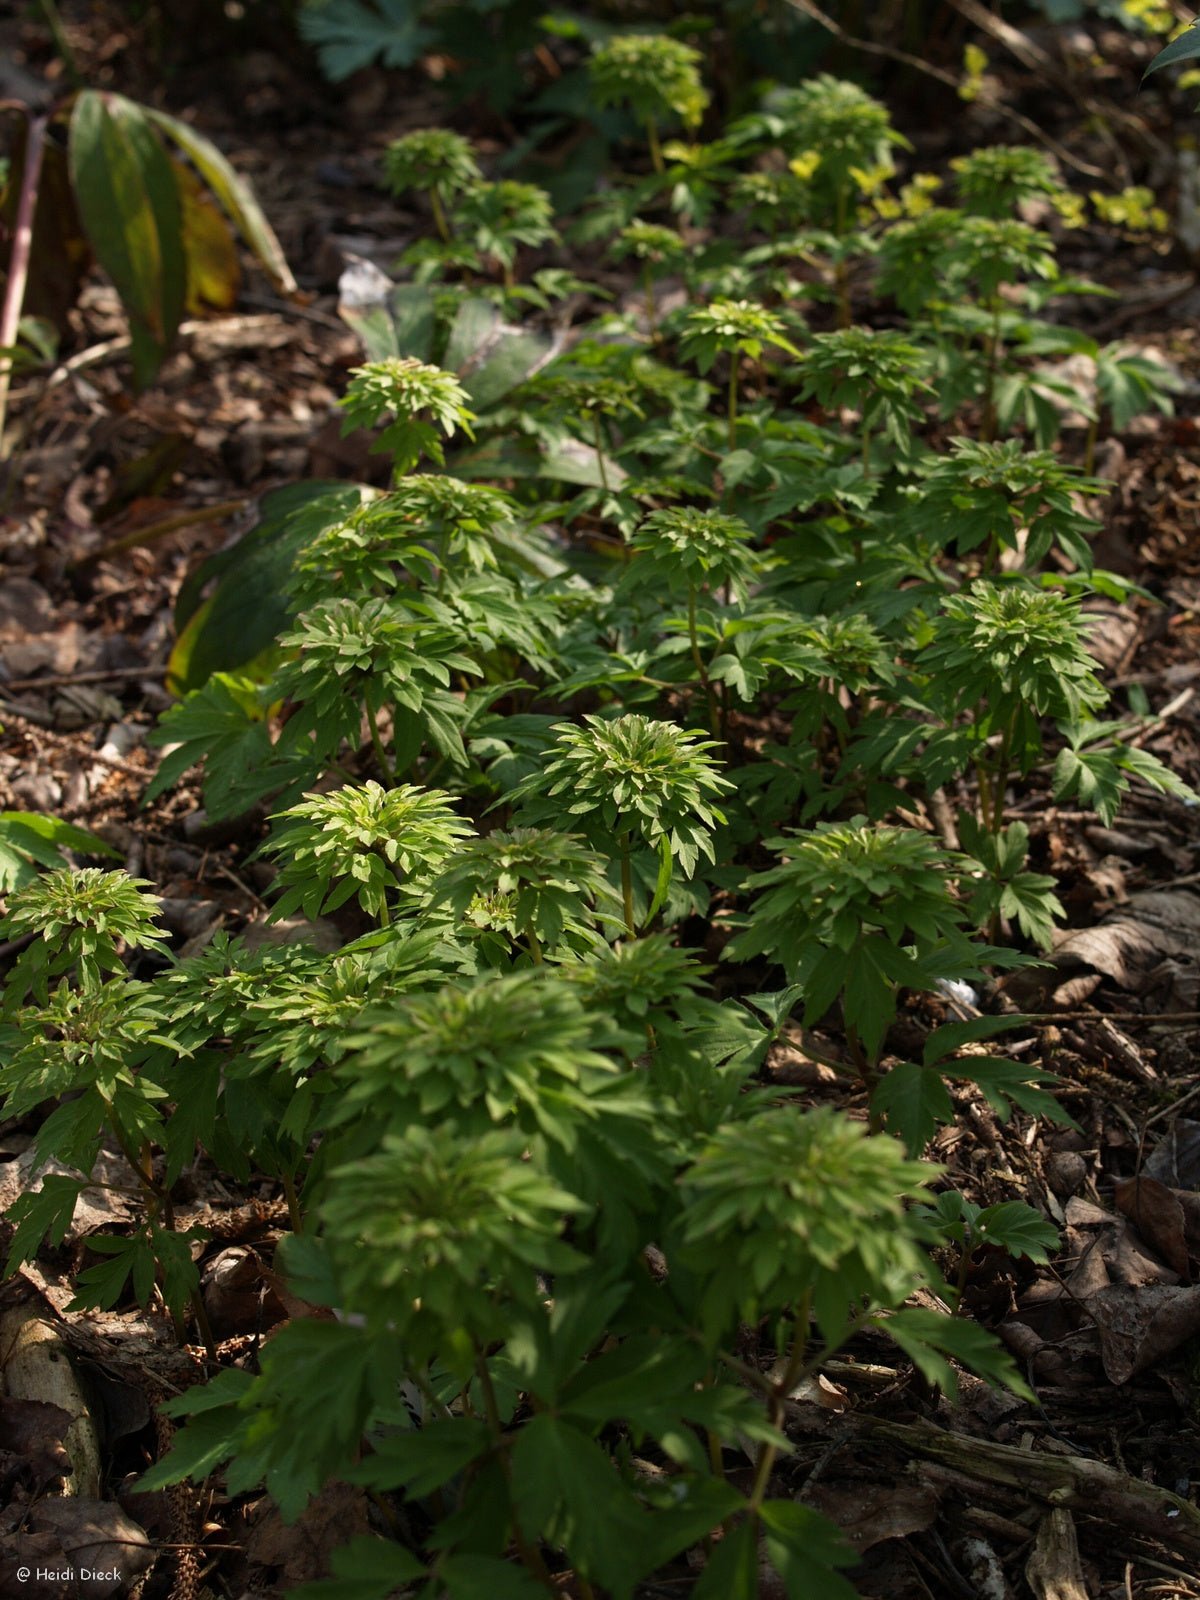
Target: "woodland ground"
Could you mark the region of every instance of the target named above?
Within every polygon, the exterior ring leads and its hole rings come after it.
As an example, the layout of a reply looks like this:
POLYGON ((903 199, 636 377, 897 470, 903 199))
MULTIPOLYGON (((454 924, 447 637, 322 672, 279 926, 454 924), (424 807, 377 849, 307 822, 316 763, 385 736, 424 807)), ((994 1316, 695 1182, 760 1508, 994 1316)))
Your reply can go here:
MULTIPOLYGON (((1054 807, 1038 774, 1017 788, 1011 813, 1031 826, 1035 866, 1054 871, 1069 920, 1051 962, 1018 1003, 1058 1014, 1030 1042, 1060 1076, 1080 1133, 1033 1128, 1019 1138, 969 1094, 932 1151, 971 1200, 1026 1199, 1062 1228, 1062 1248, 1047 1269, 985 1258, 973 1266, 967 1304, 1018 1355, 1038 1396, 1034 1409, 970 1383, 957 1410, 930 1401, 885 1364, 836 1362, 822 1405, 796 1405, 789 1481, 848 1530, 865 1557, 853 1579, 864 1595, 897 1600, 987 1594, 1135 1597, 1200 1596, 1200 1543, 1175 1531, 1139 1490, 1154 1484, 1196 1501, 1200 1460, 1200 811, 1136 793, 1109 829, 1089 813, 1054 807), (1028 1566, 1045 1499, 978 1442, 1038 1448, 1113 1469, 1066 1498, 1081 1547, 1080 1587, 1049 1590, 1028 1566), (898 1425, 893 1436, 859 1442, 860 1413, 898 1425), (917 1432, 931 1420, 950 1431, 934 1440, 917 1432)), ((17 442, 0 505, 0 807, 52 812, 97 832, 118 848, 130 873, 152 880, 176 948, 197 948, 216 929, 264 928, 269 869, 245 861, 256 842, 207 825, 186 782, 146 808, 140 799, 157 762, 144 737, 170 701, 162 684, 175 596, 187 571, 250 522, 254 497, 298 477, 362 475, 368 461, 339 439, 332 408, 361 349, 336 312, 336 278, 347 250, 390 264, 421 226, 380 188, 379 155, 390 138, 444 118, 443 94, 427 75, 364 74, 332 92, 288 50, 186 64, 169 52, 165 83, 146 40, 101 6, 65 8, 85 76, 193 118, 252 180, 305 291, 304 304, 285 305, 250 271, 235 314, 188 325, 155 385, 139 397, 128 388, 116 297, 98 279, 90 285, 62 365, 14 384, 17 442)), ((1157 604, 1088 603, 1101 615, 1093 646, 1114 685, 1139 689, 1156 715, 1141 737, 1193 785, 1200 784, 1200 299, 1195 257, 1178 237, 1122 245, 1085 229, 1064 249, 1064 265, 1117 291, 1088 305, 1089 331, 1168 359, 1186 379, 1173 418, 1149 418, 1109 445, 1096 470, 1113 481, 1097 563, 1143 583, 1157 604)), ((367 1519, 361 1491, 334 1485, 290 1531, 265 1499, 123 1502, 163 1547, 202 1536, 210 1594, 271 1597, 325 1571, 327 1549, 367 1519)), ((992 46, 1007 100, 1087 164, 1122 163, 1186 224, 1190 202, 1177 153, 1189 96, 1135 95, 1140 59, 1115 31, 1112 63, 1099 88, 1111 113, 1103 135, 1053 80, 992 46)), ((105 1389, 114 1499, 159 1447, 148 1406, 184 1375, 157 1319, 119 1311, 66 1317, 67 1337, 105 1389)), ((235 1192, 217 1184, 179 1198, 213 1233, 203 1264, 212 1319, 229 1350, 250 1348, 280 1309, 269 1265, 282 1208, 268 1184, 235 1192)), ((1014 129, 887 61, 873 84, 928 166, 1014 129)), ((38 1296, 61 1317, 91 1227, 114 1220, 99 1202, 92 1218, 78 1213, 71 1241, 7 1284, 4 1304, 38 1296)), ((777 1080, 810 1085, 813 1100, 841 1095, 797 1028, 768 1064, 777 1080)), ((10 16, 0 23, 0 52, 50 75, 57 66, 43 29, 10 16)), ((0 1201, 18 1193, 29 1129, 0 1123, 0 1201)), ((488 152, 511 136, 503 121, 467 106, 452 116, 488 152)), ((169 1550, 145 1582, 144 1600, 180 1593, 169 1550)), ((862 62, 849 52, 826 65, 853 72, 862 62)), ((1056 61, 1063 41, 1047 31, 1040 42, 1056 61)))

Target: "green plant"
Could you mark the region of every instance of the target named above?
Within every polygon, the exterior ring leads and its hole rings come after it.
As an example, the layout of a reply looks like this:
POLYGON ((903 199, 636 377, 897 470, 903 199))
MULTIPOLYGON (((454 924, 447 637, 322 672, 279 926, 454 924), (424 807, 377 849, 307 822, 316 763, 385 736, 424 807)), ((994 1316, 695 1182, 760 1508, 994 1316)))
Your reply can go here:
POLYGON ((956 186, 966 211, 970 214, 999 220, 1010 217, 1021 203, 1044 196, 1056 199, 1064 194, 1064 186, 1045 152, 1033 148, 994 145, 954 159, 951 164, 956 176, 956 186))
POLYGON ((408 785, 386 791, 374 781, 308 797, 275 817, 279 825, 263 848, 266 853, 283 858, 276 884, 283 892, 271 914, 278 919, 302 910, 309 919, 327 913, 353 897, 370 917, 386 926, 391 921, 390 900, 405 888, 408 880, 428 878, 454 849, 457 842, 472 835, 471 826, 453 813, 447 795, 437 790, 423 791, 408 785))
POLYGON ((1087 651, 1087 622, 1074 600, 1021 583, 977 581, 968 590, 943 598, 939 626, 920 653, 919 662, 949 722, 970 714, 970 738, 978 778, 981 819, 994 835, 1000 835, 1010 777, 1029 772, 1043 752, 1042 720, 1047 717, 1067 726, 1077 726, 1108 699, 1096 675, 1096 662, 1087 651))
POLYGON ((691 128, 699 125, 709 98, 698 76, 699 52, 667 35, 619 34, 593 48, 589 66, 592 89, 597 105, 627 105, 644 126, 655 173, 665 171, 659 136, 659 126, 663 121, 676 120, 691 128))
POLYGON ((927 354, 898 332, 850 328, 815 336, 801 357, 800 368, 803 379, 802 399, 815 396, 825 409, 852 407, 860 413, 862 467, 865 473, 871 470, 871 436, 880 431, 899 457, 910 454, 913 428, 922 419, 920 396, 930 390, 927 378, 929 367, 927 354))
POLYGON ((532 184, 506 179, 495 182, 476 182, 462 194, 453 211, 454 231, 466 237, 481 256, 492 260, 501 267, 505 286, 510 291, 514 286, 514 267, 520 247, 537 248, 557 238, 553 222, 553 206, 548 192, 532 184))
POLYGON ((460 846, 444 864, 429 888, 431 907, 446 906, 457 923, 502 931, 521 941, 535 965, 564 948, 579 952, 602 947, 601 933, 618 901, 604 875, 604 859, 575 836, 543 828, 500 830, 460 846))
POLYGON ((391 192, 398 197, 413 188, 427 193, 440 239, 449 244, 451 237, 447 217, 447 208, 455 197, 483 180, 470 141, 446 128, 416 130, 390 143, 384 155, 385 177, 391 192))
POLYGON ((675 863, 690 878, 701 857, 713 860, 711 829, 725 819, 713 800, 731 786, 717 771, 708 752, 716 743, 697 732, 629 713, 611 720, 589 715, 582 726, 558 725, 555 751, 541 770, 513 793, 532 822, 553 818, 580 829, 598 848, 619 860, 626 931, 632 938, 637 932, 632 867, 634 847, 642 843, 659 854, 659 873, 654 898, 642 921, 650 922, 665 898, 675 863))
POLYGON ((13 124, 0 206, 11 241, 0 320, 0 438, 4 430, 11 357, 24 311, 63 330, 88 266, 93 258, 112 280, 128 319, 134 382, 141 389, 152 382, 187 310, 232 308, 241 276, 233 232, 241 236, 282 292, 292 294, 297 287, 276 237, 250 189, 215 146, 183 121, 114 93, 83 88, 13 124))
POLYGON ((371 449, 392 454, 395 477, 400 478, 424 455, 444 466, 443 436, 448 439, 461 430, 471 439, 474 414, 468 407, 466 392, 455 375, 412 357, 400 357, 387 361, 372 362, 355 369, 340 404, 345 414, 343 434, 358 428, 383 428, 371 449))
POLYGON ((784 333, 785 325, 781 317, 750 301, 716 298, 709 305, 697 307, 687 313, 679 350, 684 357, 695 362, 701 373, 710 371, 720 353, 729 356, 726 411, 728 446, 731 451, 736 448, 739 389, 739 366, 741 356, 760 362, 765 347, 770 345, 796 357, 800 353, 784 333))
POLYGON ((647 320, 653 330, 657 320, 654 285, 659 278, 680 267, 687 257, 687 248, 682 238, 673 228, 636 219, 622 228, 610 246, 611 254, 618 260, 632 258, 641 264, 647 320))
POLYGON ((963 933, 967 910, 953 892, 947 877, 957 864, 934 840, 911 829, 871 827, 860 817, 848 824, 822 823, 810 832, 768 841, 770 848, 785 857, 781 865, 747 879, 750 890, 762 890, 750 917, 727 948, 729 960, 768 954, 804 995, 806 1023, 817 1023, 841 996, 844 1003, 844 1024, 854 1064, 870 1087, 888 1026, 895 1016, 899 988, 935 988, 940 979, 978 975, 984 953, 974 951, 963 933))
MULTIPOLYGON (((818 80, 693 145, 665 145, 663 172, 608 185, 580 228, 585 247, 676 275, 686 303, 645 327, 558 267, 522 273, 518 191, 479 187, 461 145, 423 134, 393 171, 428 190, 440 169, 453 241, 421 240, 410 281, 349 279, 342 312, 367 349, 345 412, 384 434, 400 475, 391 490, 315 482, 272 492, 253 531, 187 580, 173 670, 187 695, 152 735, 167 751, 153 793, 200 763, 209 815, 247 813, 231 831, 277 865, 275 915, 336 915, 342 947, 251 947, 225 934, 171 963, 136 888, 115 877, 22 888, 0 1035, 0 1082, 60 1170, 20 1205, 20 1251, 60 1237, 102 1140, 124 1139, 135 1166, 130 1225, 80 1289, 94 1304, 160 1297, 189 1332, 194 1244, 170 1226, 171 1188, 194 1163, 285 1200, 292 1230, 269 1261, 277 1282, 311 1308, 170 1405, 185 1423, 149 1485, 217 1474, 231 1504, 264 1485, 290 1519, 332 1478, 367 1491, 374 1527, 338 1553, 310 1600, 385 1600, 399 1587, 443 1600, 693 1587, 702 1600, 849 1598, 837 1532, 794 1494, 786 1463, 788 1402, 839 1351, 857 1361, 891 1337, 899 1386, 914 1372, 951 1394, 962 1367, 1025 1393, 1012 1363, 970 1314, 971 1258, 980 1244, 1041 1260, 1052 1231, 1023 1207, 939 1196, 941 1171, 922 1158, 941 1124, 983 1099, 998 1122, 1065 1118, 1025 1036, 1007 1057, 996 1040, 1033 1020, 993 1012, 995 974, 1031 961, 1061 912, 1038 839, 1006 810, 1048 789, 1111 816, 1131 784, 1191 798, 1141 743, 1158 725, 1150 714, 1099 723, 1105 684, 1088 650, 1086 594, 1128 592, 1090 567, 1089 479, 1053 449, 1047 357, 1102 354, 1069 320, 1048 232, 1011 221, 1005 208, 1037 194, 1069 210, 1039 159, 1003 151, 962 165, 959 211, 932 205, 938 181, 918 173, 892 195, 888 116, 854 87, 818 80), (810 1028, 803 1051, 843 1079, 869 1124, 813 1105, 774 1069, 793 1018, 810 1028), (862 324, 800 338, 794 305, 831 298, 844 322, 861 287, 862 324), (965 980, 981 1014, 953 1022, 965 980), (687 726, 703 699, 711 729, 687 726)), ((440 40, 454 16, 497 38, 513 17, 451 3, 406 19, 440 40)), ((1166 390, 1136 367, 1112 380, 1096 426, 1166 390)), ((553 38, 568 63, 594 22, 559 19, 553 38)), ((535 190, 526 220, 541 231, 557 221, 535 190)), ((569 112, 588 69, 549 92, 569 112)))

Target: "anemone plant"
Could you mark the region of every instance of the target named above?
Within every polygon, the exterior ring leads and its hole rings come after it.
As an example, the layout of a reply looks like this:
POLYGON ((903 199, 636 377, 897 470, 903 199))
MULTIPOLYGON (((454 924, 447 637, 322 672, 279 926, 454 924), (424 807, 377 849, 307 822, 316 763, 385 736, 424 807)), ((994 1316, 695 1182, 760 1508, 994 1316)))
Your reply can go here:
POLYGON ((659 136, 660 123, 669 120, 682 121, 687 128, 698 127, 710 97, 701 84, 698 69, 701 55, 691 47, 668 36, 630 33, 617 35, 593 48, 589 69, 593 93, 598 106, 627 105, 644 126, 654 171, 660 174, 666 170, 659 136))
POLYGON ((523 816, 534 822, 553 820, 580 830, 595 846, 619 860, 626 931, 633 938, 638 930, 633 891, 632 857, 638 842, 659 852, 659 877, 654 899, 644 920, 651 921, 665 898, 675 863, 690 878, 701 857, 714 860, 711 830, 726 819, 712 801, 733 786, 716 771, 708 752, 717 744, 700 730, 682 730, 676 725, 632 713, 610 719, 590 714, 581 726, 558 724, 558 740, 544 766, 513 793, 523 816))
POLYGON ((467 139, 445 128, 415 130, 390 144, 384 154, 384 171, 389 190, 398 197, 413 188, 427 193, 438 232, 443 242, 449 244, 451 239, 446 210, 455 197, 483 179, 471 145, 467 139))
POLYGON ((472 826, 456 814, 449 795, 439 790, 424 790, 407 784, 388 790, 371 779, 364 784, 308 796, 271 819, 278 825, 261 850, 281 860, 275 886, 283 891, 271 914, 275 920, 301 911, 309 918, 328 913, 354 897, 367 915, 386 927, 392 920, 391 904, 406 883, 430 877, 459 842, 472 836, 472 826))
POLYGON ((345 395, 339 403, 344 412, 343 435, 359 427, 383 429, 371 447, 372 451, 392 453, 394 476, 401 477, 424 455, 444 466, 444 441, 460 430, 473 439, 471 424, 476 419, 467 404, 467 393, 455 375, 412 357, 398 357, 366 364, 354 370, 345 395))

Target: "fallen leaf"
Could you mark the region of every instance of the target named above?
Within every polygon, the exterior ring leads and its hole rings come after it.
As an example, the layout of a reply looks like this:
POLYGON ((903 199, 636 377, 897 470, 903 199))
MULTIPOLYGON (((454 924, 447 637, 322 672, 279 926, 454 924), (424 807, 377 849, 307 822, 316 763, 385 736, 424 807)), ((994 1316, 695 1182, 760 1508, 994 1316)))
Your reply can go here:
POLYGON ((1116 1283, 1092 1295, 1087 1301, 1085 1310, 1098 1330, 1104 1371, 1112 1383, 1120 1385, 1163 1360, 1200 1331, 1200 1288, 1147 1284, 1136 1287, 1116 1283))
POLYGON ((1153 1177, 1142 1176, 1117 1183, 1113 1194, 1119 1210, 1133 1222, 1141 1236, 1183 1280, 1189 1278, 1189 1254, 1185 1234, 1185 1221, 1182 1207, 1170 1189, 1153 1177))

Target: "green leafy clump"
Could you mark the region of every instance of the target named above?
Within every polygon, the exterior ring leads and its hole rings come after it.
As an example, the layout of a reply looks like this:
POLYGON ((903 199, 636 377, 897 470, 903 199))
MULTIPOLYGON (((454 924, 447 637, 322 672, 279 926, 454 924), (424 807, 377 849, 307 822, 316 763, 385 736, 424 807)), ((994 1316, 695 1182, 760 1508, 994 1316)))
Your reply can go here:
POLYGON ((0 1089, 54 1168, 15 1206, 11 1266, 62 1240, 102 1150, 126 1162, 130 1223, 92 1238, 78 1304, 165 1309, 179 1337, 211 1342, 191 1231, 175 1224, 177 1184, 195 1164, 283 1201, 291 1229, 270 1261, 275 1283, 312 1308, 169 1405, 184 1424, 148 1486, 218 1474, 231 1501, 264 1485, 290 1519, 332 1479, 364 1489, 389 1530, 350 1541, 311 1600, 385 1600, 399 1585, 450 1600, 576 1590, 619 1597, 679 1581, 707 1600, 758 1600, 776 1576, 792 1599, 853 1600, 837 1529, 790 1495, 788 1408, 839 1351, 856 1361, 890 1338, 900 1388, 917 1373, 952 1396, 963 1369, 1028 1395, 1003 1347, 969 1316, 968 1267, 982 1249, 1042 1263, 1056 1241, 999 1160, 982 1193, 954 1194, 925 1155, 940 1127, 985 1102, 1002 1146, 1065 1116, 1028 1019, 1003 1009, 997 979, 1051 943, 1066 900, 1029 800, 1067 797, 1110 821, 1129 789, 1195 798, 1149 747, 1158 727, 1142 699, 1121 716, 1090 647, 1087 596, 1138 593, 1094 566, 1091 455, 1104 431, 1171 404, 1172 373, 1071 327, 1055 237, 1078 204, 1041 153, 994 147, 957 162, 948 180, 894 169, 904 147, 884 107, 853 83, 811 77, 699 142, 660 142, 660 129, 696 130, 708 105, 694 50, 675 38, 614 34, 546 97, 555 117, 592 83, 596 144, 641 119, 655 171, 610 172, 576 217, 444 129, 418 129, 386 152, 388 186, 427 195, 433 231, 404 256, 411 279, 345 295, 344 316, 367 346, 341 409, 393 459, 392 486, 318 484, 275 492, 257 528, 186 581, 171 680, 189 690, 150 737, 166 750, 150 798, 202 767, 205 806, 274 866, 273 917, 336 917, 339 947, 262 945, 227 933, 172 951, 139 882, 63 864, 87 857, 87 839, 0 817, 11 954, 0 1025, 0 1089), (542 259, 560 236, 641 278, 623 297, 542 259), (795 1025, 850 1116, 773 1070, 795 1025), (1071 356, 1096 379, 1080 394, 1053 364, 1071 356))
POLYGON ((279 825, 263 850, 282 859, 276 886, 284 891, 271 912, 275 919, 289 916, 301 909, 310 919, 329 912, 353 897, 368 915, 386 924, 390 919, 389 901, 408 879, 426 877, 473 829, 456 814, 445 792, 420 790, 409 785, 386 791, 374 780, 359 787, 346 787, 327 794, 310 796, 275 817, 279 825))
POLYGON ((391 452, 397 477, 408 471, 424 454, 441 466, 445 462, 443 440, 460 431, 473 438, 471 427, 474 417, 467 404, 467 393, 454 375, 410 356, 369 363, 355 370, 340 405, 345 413, 344 434, 360 427, 382 429, 371 449, 391 452))
POLYGON ((447 242, 451 238, 445 210, 455 197, 483 180, 470 141, 445 128, 417 129, 390 143, 384 155, 384 170, 389 189, 398 197, 414 187, 428 194, 439 234, 447 242))
POLYGON ((597 106, 626 105, 645 127, 655 171, 662 172, 664 167, 658 129, 663 122, 682 121, 687 128, 698 126, 710 98, 699 77, 700 55, 695 49, 666 35, 618 34, 594 47, 588 67, 597 106))
POLYGON ((585 718, 583 727, 558 725, 556 746, 543 768, 516 791, 522 814, 537 823, 550 816, 563 816, 603 851, 620 859, 627 929, 635 932, 631 854, 638 843, 658 852, 660 860, 658 884, 646 921, 655 914, 665 895, 675 863, 690 877, 701 858, 713 859, 712 829, 725 820, 714 799, 732 786, 718 772, 708 752, 717 744, 697 730, 682 730, 674 724, 631 713, 609 720, 595 715, 585 718))

